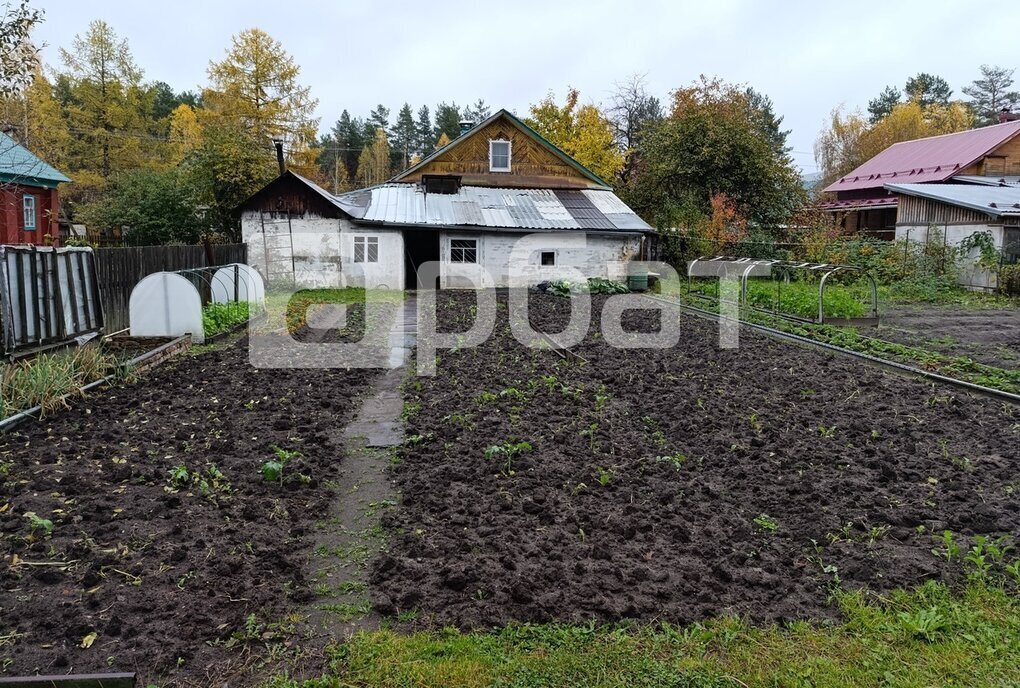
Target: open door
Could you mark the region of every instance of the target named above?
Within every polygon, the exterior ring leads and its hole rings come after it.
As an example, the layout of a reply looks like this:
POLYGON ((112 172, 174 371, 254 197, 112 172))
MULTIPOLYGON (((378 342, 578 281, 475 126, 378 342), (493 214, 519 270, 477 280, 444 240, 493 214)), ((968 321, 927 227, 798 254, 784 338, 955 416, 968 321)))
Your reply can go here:
MULTIPOLYGON (((413 290, 418 288, 418 269, 423 263, 440 260, 440 232, 433 230, 427 229, 423 230, 404 230, 403 236, 405 255, 405 289, 413 290)), ((438 288, 438 281, 434 288, 438 288)))

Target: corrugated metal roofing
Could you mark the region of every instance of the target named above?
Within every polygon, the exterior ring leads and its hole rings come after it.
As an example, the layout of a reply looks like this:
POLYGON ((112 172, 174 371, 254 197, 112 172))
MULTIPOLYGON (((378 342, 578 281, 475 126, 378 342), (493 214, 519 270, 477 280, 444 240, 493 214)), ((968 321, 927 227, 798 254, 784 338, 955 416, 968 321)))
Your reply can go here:
POLYGON ((43 182, 45 186, 54 186, 58 183, 71 181, 71 179, 57 170, 6 134, 0 133, 0 180, 5 182, 24 183, 43 182))
POLYGON ((983 212, 995 217, 1006 215, 1020 215, 1020 187, 1004 187, 958 184, 886 184, 885 188, 893 192, 930 199, 983 212))
POLYGON ((1020 186, 1020 176, 1011 175, 1007 176, 988 176, 966 175, 959 175, 952 178, 953 182, 962 182, 970 184, 977 184, 989 186, 1020 186))
POLYGON ((902 142, 894 144, 823 190, 827 192, 847 191, 856 189, 879 188, 888 183, 902 183, 906 184, 945 181, 1013 137, 1020 133, 1020 120, 961 132, 902 142))
POLYGON ((502 229, 583 229, 605 231, 648 231, 652 229, 610 191, 596 190, 574 191, 463 186, 454 194, 425 194, 421 186, 404 183, 388 183, 379 186, 333 198, 336 204, 357 219, 388 224, 484 227, 502 229))

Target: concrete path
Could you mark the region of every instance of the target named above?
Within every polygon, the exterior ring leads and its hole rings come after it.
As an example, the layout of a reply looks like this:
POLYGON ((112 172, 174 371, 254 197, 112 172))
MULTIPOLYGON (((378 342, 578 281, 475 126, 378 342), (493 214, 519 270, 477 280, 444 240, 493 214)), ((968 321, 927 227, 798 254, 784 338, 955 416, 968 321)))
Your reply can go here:
POLYGON ((416 297, 409 293, 396 313, 389 337, 389 368, 376 377, 369 391, 363 399, 358 415, 344 428, 340 429, 347 452, 342 464, 335 489, 336 499, 328 517, 316 525, 318 530, 312 564, 313 590, 316 596, 308 613, 313 634, 339 641, 357 630, 378 628, 381 618, 372 611, 367 591, 367 561, 385 545, 379 517, 385 510, 397 506, 397 494, 388 476, 388 469, 394 457, 394 448, 404 442, 403 403, 400 387, 406 373, 411 351, 416 341, 416 297))

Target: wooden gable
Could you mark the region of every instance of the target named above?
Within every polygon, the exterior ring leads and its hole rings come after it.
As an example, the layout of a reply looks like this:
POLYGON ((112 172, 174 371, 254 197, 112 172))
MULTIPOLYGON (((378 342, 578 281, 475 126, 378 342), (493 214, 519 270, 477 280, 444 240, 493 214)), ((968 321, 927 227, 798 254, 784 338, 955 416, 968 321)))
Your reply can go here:
POLYGON ((290 172, 286 172, 268 184, 245 201, 240 207, 239 211, 258 211, 274 213, 285 212, 293 216, 301 216, 335 218, 342 216, 342 212, 302 180, 290 172))
POLYGON ((475 186, 578 189, 589 188, 606 188, 593 176, 586 175, 577 163, 571 164, 564 153, 558 154, 536 134, 514 122, 506 112, 471 130, 433 156, 395 178, 397 182, 420 183, 424 175, 455 175, 461 177, 461 184, 475 186), (511 142, 511 170, 507 172, 491 172, 489 168, 489 140, 506 140, 511 142))

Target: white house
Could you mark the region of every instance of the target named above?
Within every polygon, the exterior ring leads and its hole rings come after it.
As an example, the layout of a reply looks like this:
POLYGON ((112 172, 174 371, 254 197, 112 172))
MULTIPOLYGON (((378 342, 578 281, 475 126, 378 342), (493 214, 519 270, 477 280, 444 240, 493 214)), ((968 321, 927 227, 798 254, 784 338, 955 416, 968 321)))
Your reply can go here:
POLYGON ((587 277, 625 278, 627 261, 650 258, 652 229, 617 197, 609 185, 507 111, 502 110, 383 185, 335 196, 306 178, 287 171, 241 205, 242 237, 249 245, 249 261, 272 280, 295 278, 298 283, 376 288, 416 288, 421 265, 438 261, 441 287, 471 286, 472 271, 488 273, 493 286, 519 286, 572 268, 587 277))
MULTIPOLYGON (((908 184, 886 184, 885 188, 899 199, 895 230, 895 239, 927 243, 933 227, 940 233, 940 240, 951 246, 958 246, 975 233, 987 231, 995 248, 1001 253, 1004 263, 1016 263, 1020 257, 1020 183, 1017 178, 988 178, 985 183, 908 184)), ((985 289, 996 288, 996 274, 977 265, 978 251, 974 248, 960 275, 960 283, 971 288, 985 289)))

